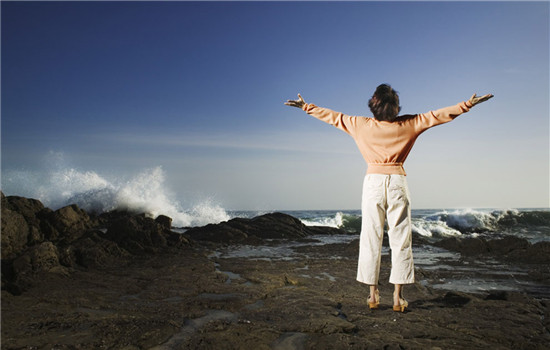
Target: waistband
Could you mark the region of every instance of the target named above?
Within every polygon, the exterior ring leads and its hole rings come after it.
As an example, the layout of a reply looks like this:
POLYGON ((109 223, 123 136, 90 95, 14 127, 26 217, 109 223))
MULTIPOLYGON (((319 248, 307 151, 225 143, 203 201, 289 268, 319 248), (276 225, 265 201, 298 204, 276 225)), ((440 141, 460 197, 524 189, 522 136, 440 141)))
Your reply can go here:
POLYGON ((368 163, 367 174, 373 174, 396 175, 407 175, 403 167, 403 163, 368 163))

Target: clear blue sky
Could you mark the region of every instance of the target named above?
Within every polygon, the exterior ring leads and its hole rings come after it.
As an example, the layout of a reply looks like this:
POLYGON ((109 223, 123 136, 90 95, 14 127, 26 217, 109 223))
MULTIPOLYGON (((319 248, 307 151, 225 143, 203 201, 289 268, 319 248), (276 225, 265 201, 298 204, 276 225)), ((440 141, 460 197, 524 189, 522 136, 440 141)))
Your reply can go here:
POLYGON ((63 154, 67 166, 82 172, 93 172, 104 178, 123 178, 161 165, 167 186, 184 205, 208 196, 228 209, 359 209, 362 180, 366 167, 352 140, 344 133, 282 103, 300 92, 307 101, 353 115, 369 116, 367 101, 378 84, 388 82, 399 92, 404 113, 420 113, 464 101, 474 94, 494 93, 495 98, 448 124, 430 130, 420 137, 406 163, 414 208, 493 207, 549 207, 549 2, 266 2, 1 2, 2 15, 2 189, 8 194, 17 194, 9 174, 40 173, 49 153, 63 154))

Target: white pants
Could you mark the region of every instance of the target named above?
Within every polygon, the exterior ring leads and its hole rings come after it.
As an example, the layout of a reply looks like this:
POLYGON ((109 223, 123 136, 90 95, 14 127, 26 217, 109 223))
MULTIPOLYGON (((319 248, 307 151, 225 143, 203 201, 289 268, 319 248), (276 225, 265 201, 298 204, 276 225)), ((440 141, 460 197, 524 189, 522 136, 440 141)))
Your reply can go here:
POLYGON ((389 243, 390 242, 392 267, 389 282, 395 284, 407 284, 414 283, 414 268, 412 252, 411 213, 409 194, 406 177, 402 175, 367 174, 364 179, 362 201, 362 224, 360 240, 357 281, 374 286, 378 284, 380 267, 382 243, 385 222, 387 218, 389 243))

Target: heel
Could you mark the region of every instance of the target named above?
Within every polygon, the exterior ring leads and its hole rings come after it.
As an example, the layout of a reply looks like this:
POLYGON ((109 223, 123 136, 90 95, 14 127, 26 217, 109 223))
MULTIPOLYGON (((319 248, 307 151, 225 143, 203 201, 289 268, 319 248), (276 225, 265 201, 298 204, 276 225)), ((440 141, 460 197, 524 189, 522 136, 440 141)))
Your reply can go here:
POLYGON ((404 312, 407 307, 408 307, 408 303, 405 299, 401 298, 399 300, 399 305, 393 305, 393 311, 398 312, 404 312))
MULTIPOLYGON (((380 303, 380 299, 378 290, 376 290, 374 295, 375 301, 376 302, 368 302, 368 305, 370 309, 376 309, 378 308, 380 303)), ((370 296, 368 298, 370 301, 370 296)))

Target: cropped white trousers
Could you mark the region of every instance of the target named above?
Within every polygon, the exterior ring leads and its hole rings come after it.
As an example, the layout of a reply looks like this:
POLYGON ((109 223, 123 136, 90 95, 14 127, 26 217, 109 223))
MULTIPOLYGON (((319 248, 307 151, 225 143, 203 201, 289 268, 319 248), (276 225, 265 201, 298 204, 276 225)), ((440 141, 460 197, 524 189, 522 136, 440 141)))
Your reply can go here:
POLYGON ((362 224, 360 240, 357 281, 371 285, 377 285, 379 280, 380 262, 385 220, 388 224, 388 233, 392 264, 389 282, 395 284, 407 284, 414 283, 414 266, 412 252, 411 214, 409 194, 406 177, 401 175, 367 174, 364 178, 362 200, 362 224))

